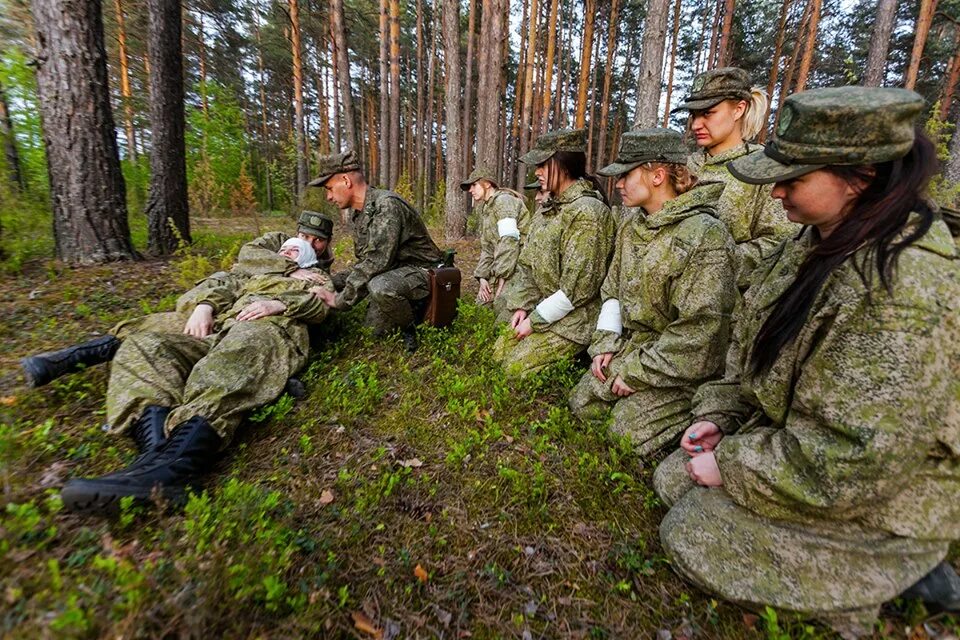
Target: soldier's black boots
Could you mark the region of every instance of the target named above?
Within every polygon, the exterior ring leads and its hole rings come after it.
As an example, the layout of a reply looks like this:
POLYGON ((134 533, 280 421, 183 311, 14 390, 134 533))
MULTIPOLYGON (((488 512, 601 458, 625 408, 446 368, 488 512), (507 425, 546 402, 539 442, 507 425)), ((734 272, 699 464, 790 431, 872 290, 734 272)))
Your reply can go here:
POLYGON ((158 449, 166 440, 164 428, 166 418, 170 412, 171 408, 155 405, 148 405, 129 433, 135 442, 140 455, 131 466, 135 466, 143 457, 148 456, 158 449))
POLYGON ((122 342, 113 335, 105 335, 98 338, 54 352, 47 352, 21 359, 20 363, 24 371, 28 385, 32 387, 42 386, 63 375, 77 369, 81 366, 90 366, 110 361, 122 342))
POLYGON ((411 325, 401 330, 401 337, 406 353, 411 355, 417 351, 419 347, 419 344, 416 329, 414 325, 411 325))
POLYGON ((944 611, 955 613, 960 612, 960 577, 950 564, 942 562, 902 594, 902 598, 911 598, 920 599, 931 613, 938 613, 944 611))
POLYGON ((83 478, 70 480, 60 493, 66 508, 77 511, 111 512, 117 510, 120 500, 125 497, 132 497, 139 502, 148 501, 156 490, 161 497, 178 505, 185 498, 187 489, 212 468, 221 445, 221 438, 204 417, 195 416, 174 428, 170 437, 151 453, 142 456, 125 469, 97 478, 83 478))

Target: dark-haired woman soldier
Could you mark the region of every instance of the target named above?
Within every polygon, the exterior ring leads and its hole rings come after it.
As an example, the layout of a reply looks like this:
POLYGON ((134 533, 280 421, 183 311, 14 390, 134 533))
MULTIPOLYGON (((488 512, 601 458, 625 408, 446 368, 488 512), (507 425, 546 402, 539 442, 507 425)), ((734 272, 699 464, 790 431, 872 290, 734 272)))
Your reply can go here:
POLYGON ((599 292, 612 251, 616 224, 598 184, 586 174, 585 131, 580 129, 550 132, 540 137, 532 150, 519 159, 527 165, 536 165, 535 174, 543 187, 551 193, 533 216, 528 237, 521 251, 516 271, 504 291, 506 307, 512 314, 510 324, 513 334, 501 336, 495 346, 495 353, 509 375, 524 376, 585 350, 591 339, 594 322, 600 309, 599 292))
POLYGON ((781 200, 790 219, 807 226, 798 240, 787 242, 756 271, 739 317, 724 379, 701 386, 693 402, 694 422, 683 435, 682 449, 666 459, 655 472, 655 489, 671 508, 661 524, 661 538, 675 568, 693 582, 727 599, 755 609, 770 606, 819 619, 850 638, 870 632, 881 604, 911 587, 952 607, 959 603, 949 588, 955 573, 943 562, 950 541, 960 538, 960 257, 945 224, 926 202, 923 192, 936 165, 931 143, 913 127, 924 106, 918 94, 900 89, 848 87, 807 91, 786 99, 776 135, 764 152, 735 160, 729 168, 740 181, 775 184, 772 195, 781 200))

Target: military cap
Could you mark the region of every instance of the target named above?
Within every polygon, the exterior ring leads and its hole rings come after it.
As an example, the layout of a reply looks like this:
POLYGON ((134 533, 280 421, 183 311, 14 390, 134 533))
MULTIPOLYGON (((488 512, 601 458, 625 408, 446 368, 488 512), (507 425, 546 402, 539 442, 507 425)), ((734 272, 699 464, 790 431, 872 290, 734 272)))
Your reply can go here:
POLYGON ((616 159, 613 163, 597 171, 599 175, 607 177, 616 177, 627 173, 636 167, 648 162, 659 162, 679 164, 686 164, 688 155, 681 133, 667 128, 646 128, 627 132, 622 135, 616 159))
POLYGON ((495 172, 486 167, 478 166, 471 173, 460 185, 461 190, 468 191, 471 185, 482 179, 486 180, 493 184, 495 187, 499 185, 499 181, 496 176, 495 172))
POLYGON ((299 215, 298 226, 298 232, 304 233, 326 239, 331 239, 333 228, 333 220, 328 216, 322 213, 305 210, 299 215))
POLYGON ((775 133, 763 150, 734 160, 727 166, 736 178, 748 184, 763 184, 792 179, 829 165, 864 165, 894 160, 907 154, 914 144, 914 125, 924 106, 923 98, 915 92, 903 89, 849 86, 809 90, 790 96, 784 101, 775 133))
POLYGON ((315 187, 323 187, 328 180, 336 174, 352 172, 360 170, 360 165, 353 150, 349 149, 341 153, 327 155, 319 157, 317 171, 318 175, 315 179, 308 183, 308 186, 315 187))
POLYGON ((742 69, 735 67, 724 67, 706 71, 695 78, 690 91, 683 102, 673 111, 686 110, 706 110, 727 99, 742 100, 749 100, 751 96, 751 80, 749 74, 742 69))
POLYGON ((548 161, 556 152, 585 152, 586 146, 586 129, 562 129, 549 132, 539 137, 530 151, 519 158, 522 163, 530 165, 538 165, 548 161))
POLYGON ((525 185, 524 188, 526 190, 541 190, 542 186, 538 179, 534 181, 525 185))

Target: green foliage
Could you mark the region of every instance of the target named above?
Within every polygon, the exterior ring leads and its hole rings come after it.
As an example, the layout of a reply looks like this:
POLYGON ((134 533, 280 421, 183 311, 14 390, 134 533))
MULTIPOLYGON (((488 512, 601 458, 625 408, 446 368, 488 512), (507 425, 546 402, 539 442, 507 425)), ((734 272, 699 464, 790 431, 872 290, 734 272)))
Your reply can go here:
POLYGON ((0 51, 0 83, 3 87, 9 106, 9 111, 19 156, 22 178, 26 192, 38 197, 45 196, 49 188, 45 149, 42 136, 39 99, 37 92, 35 70, 27 54, 17 46, 0 51))
MULTIPOLYGON (((925 132, 934 144, 936 148, 937 158, 944 164, 949 158, 949 145, 953 136, 957 135, 956 125, 939 119, 939 102, 931 106, 931 114, 925 124, 925 132)), ((953 184, 947 181, 945 176, 941 173, 932 178, 929 188, 930 194, 934 201, 943 206, 960 207, 960 184, 953 184)))
POLYGON ((446 190, 446 184, 444 180, 439 180, 436 186, 436 189, 426 205, 425 210, 421 213, 426 224, 431 225, 441 224, 444 219, 446 190))

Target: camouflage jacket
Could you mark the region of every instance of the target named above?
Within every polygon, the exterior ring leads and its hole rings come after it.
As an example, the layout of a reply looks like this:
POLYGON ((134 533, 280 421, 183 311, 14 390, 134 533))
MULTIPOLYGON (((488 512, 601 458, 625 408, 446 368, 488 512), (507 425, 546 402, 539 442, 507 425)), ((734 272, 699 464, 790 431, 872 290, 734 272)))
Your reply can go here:
POLYGON ((549 331, 583 345, 589 344, 600 305, 599 292, 612 251, 616 230, 616 224, 609 209, 598 192, 586 180, 578 180, 559 195, 545 202, 533 217, 528 238, 519 255, 517 270, 505 289, 507 308, 511 311, 524 310, 529 312, 534 332, 549 331), (575 309, 556 322, 548 323, 535 310, 536 304, 561 289, 575 309))
POLYGON ((367 283, 376 275, 401 266, 415 266, 425 268, 436 266, 442 259, 442 254, 431 238, 420 216, 415 209, 394 192, 371 188, 367 191, 363 210, 352 210, 351 216, 356 263, 346 270, 335 275, 334 282, 338 290, 335 307, 340 308, 350 308, 367 296, 367 283))
POLYGON ((754 340, 775 301, 791 283, 814 241, 811 228, 798 241, 789 241, 757 270, 736 323, 724 379, 702 385, 694 398, 693 414, 716 422, 727 434, 715 452, 725 489, 737 503, 764 517, 805 521, 851 521, 906 537, 943 540, 960 538, 960 372, 960 255, 943 221, 937 220, 926 234, 900 254, 892 294, 881 286, 876 272, 869 293, 855 267, 856 262, 876 271, 867 250, 858 251, 826 279, 796 339, 785 347, 767 373, 747 374, 754 340))
POLYGON ((480 238, 481 254, 473 276, 479 279, 485 279, 492 282, 509 278, 513 275, 522 244, 526 239, 530 222, 530 216, 523 200, 508 191, 498 190, 482 205, 480 238), (501 236, 498 229, 498 221, 512 217, 515 221, 520 233, 520 239, 509 236, 501 236))
POLYGON ((721 375, 729 336, 730 317, 737 297, 735 282, 735 247, 729 231, 715 216, 714 203, 724 188, 722 184, 708 184, 696 188, 666 203, 662 210, 651 216, 639 210, 622 222, 618 231, 614 256, 601 289, 601 300, 617 299, 620 303, 623 334, 596 329, 589 352, 592 357, 602 353, 624 353, 621 374, 628 386, 685 387, 692 389, 702 382, 721 375))
POLYGON ((688 168, 704 182, 723 182, 726 186, 717 203, 718 218, 726 224, 737 246, 737 284, 741 291, 749 285, 751 273, 763 256, 777 247, 782 239, 788 235, 799 231, 799 226, 788 220, 780 202, 771 197, 772 185, 751 185, 738 181, 726 167, 729 162, 749 153, 762 152, 762 146, 746 144, 711 157, 704 149, 691 155, 688 161, 688 168))
MULTIPOLYGON (((291 237, 283 232, 269 232, 243 245, 238 255, 236 264, 232 267, 231 272, 249 276, 270 274, 277 275, 288 275, 299 268, 296 263, 285 258, 277 253, 285 241, 291 237)), ((317 257, 319 263, 315 266, 328 273, 333 262, 332 245, 328 244, 326 251, 317 257)))

